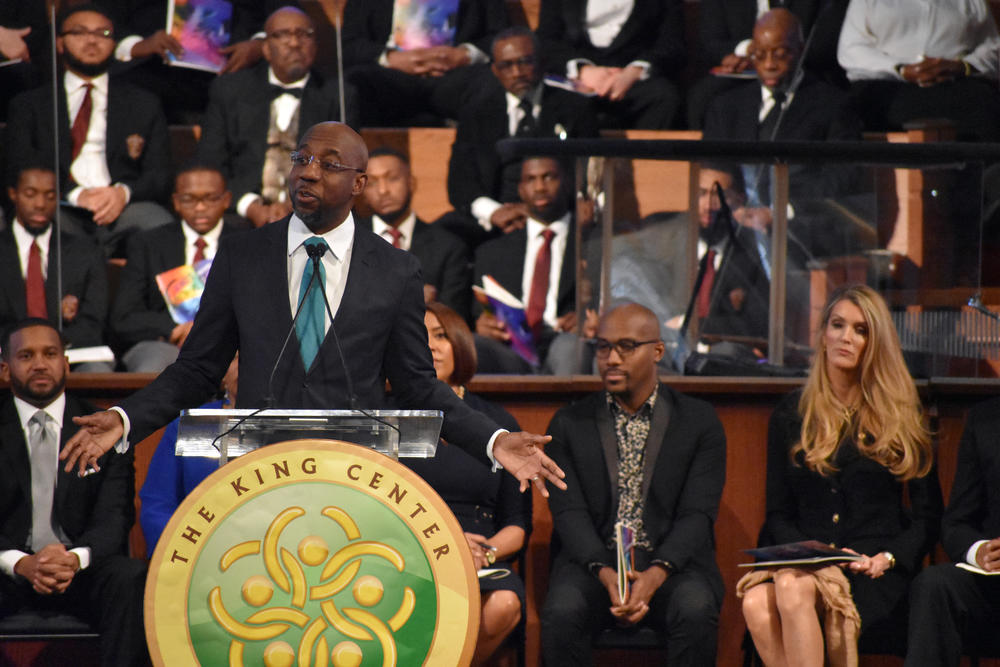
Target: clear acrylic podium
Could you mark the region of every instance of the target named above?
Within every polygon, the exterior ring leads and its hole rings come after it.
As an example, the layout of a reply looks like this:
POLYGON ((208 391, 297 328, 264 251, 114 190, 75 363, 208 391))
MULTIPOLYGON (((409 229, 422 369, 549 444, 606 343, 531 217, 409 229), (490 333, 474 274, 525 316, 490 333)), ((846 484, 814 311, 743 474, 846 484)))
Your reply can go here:
POLYGON ((435 455, 444 413, 436 410, 297 410, 267 409, 258 411, 250 409, 192 409, 182 412, 176 446, 176 455, 218 458, 220 467, 232 459, 269 444, 296 439, 332 439, 345 441, 373 449, 394 459, 401 457, 427 458, 435 455))

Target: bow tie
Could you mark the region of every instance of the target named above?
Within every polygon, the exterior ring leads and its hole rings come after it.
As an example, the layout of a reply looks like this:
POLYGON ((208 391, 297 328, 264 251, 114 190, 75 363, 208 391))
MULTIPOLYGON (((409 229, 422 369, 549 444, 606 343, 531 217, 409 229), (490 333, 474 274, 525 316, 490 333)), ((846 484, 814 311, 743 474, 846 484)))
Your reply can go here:
POLYGON ((303 91, 303 87, 287 88, 277 85, 271 84, 269 87, 271 94, 271 100, 275 99, 283 94, 291 95, 301 100, 303 91))

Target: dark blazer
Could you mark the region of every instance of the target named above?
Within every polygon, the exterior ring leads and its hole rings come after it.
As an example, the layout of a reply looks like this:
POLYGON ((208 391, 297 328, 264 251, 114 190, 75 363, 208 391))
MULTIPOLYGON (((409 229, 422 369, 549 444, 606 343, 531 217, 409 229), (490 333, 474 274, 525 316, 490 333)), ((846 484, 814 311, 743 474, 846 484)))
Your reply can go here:
MULTIPOLYGON (((691 570, 705 574, 720 598, 724 587, 715 559, 714 525, 725 479, 726 455, 725 434, 713 408, 707 402, 693 399, 661 384, 654 411, 643 462, 643 522, 652 546, 651 559, 667 561, 680 571, 691 570)), ((550 486, 549 504, 558 545, 556 558, 568 560, 586 568, 593 562, 615 567, 615 554, 606 545, 613 532, 618 502, 617 440, 604 392, 598 392, 558 410, 547 430, 552 438, 545 451, 566 472, 566 491, 550 486)))
POLYGON ((586 0, 541 0, 537 34, 542 43, 547 72, 565 76, 567 61, 580 58, 590 60, 596 65, 623 67, 638 59, 651 63, 650 76, 674 76, 679 74, 686 58, 684 35, 683 3, 676 0, 635 0, 634 8, 614 40, 605 48, 596 47, 591 42, 585 25, 586 13, 586 0))
MULTIPOLYGON (((505 163, 501 160, 496 150, 496 142, 509 136, 509 121, 506 109, 505 91, 492 75, 485 86, 484 93, 471 98, 469 103, 462 107, 449 163, 448 182, 449 199, 454 209, 471 215, 471 204, 478 197, 485 196, 501 201, 517 201, 517 191, 505 192, 503 175, 505 163)), ((597 136, 598 124, 589 99, 581 95, 543 84, 540 113, 538 119, 536 136, 552 138, 556 135, 556 126, 560 125, 570 138, 588 138, 597 136)))
MULTIPOLYGON (((475 252, 474 275, 475 284, 482 286, 482 276, 489 274, 514 296, 525 302, 528 295, 523 294, 522 282, 527 249, 527 232, 523 228, 490 240, 478 247, 475 252)), ((571 224, 560 274, 557 297, 557 315, 562 315, 575 309, 575 252, 574 229, 571 224)), ((477 304, 475 316, 480 312, 477 304)))
MULTIPOLYGON (((456 236, 439 225, 429 224, 417 218, 409 251, 416 256, 420 263, 424 283, 432 285, 437 289, 437 300, 453 309, 464 319, 468 320, 471 298, 471 260, 467 246, 456 236)), ((372 218, 356 218, 358 224, 364 225, 366 229, 372 230, 372 218)))
MULTIPOLYGON (((118 454, 112 450, 98 459, 100 472, 80 478, 75 471, 68 473, 59 465, 54 510, 56 519, 69 540, 68 548, 90 547, 93 559, 126 552, 128 534, 134 519, 134 498, 133 455, 131 448, 126 454, 118 454)), ((16 549, 30 553, 28 540, 32 521, 32 499, 28 450, 12 397, 8 395, 0 404, 0 465, 5 472, 0 488, 0 550, 16 549)), ((63 445, 77 429, 71 418, 92 413, 96 408, 68 395, 59 445, 63 445)))
MULTIPOLYGON (((125 183, 131 190, 131 202, 165 200, 169 188, 170 158, 166 121, 158 99, 146 91, 112 77, 108 89, 106 160, 112 183, 125 183), (142 146, 136 157, 129 154, 130 139, 134 147, 141 139, 142 146)), ((8 182, 13 182, 21 167, 32 164, 54 164, 52 128, 52 97, 50 85, 45 85, 14 97, 9 106, 6 151, 10 157, 9 162, 8 182)), ((72 149, 69 119, 64 85, 59 84, 58 89, 60 181, 68 184, 72 149)))
MULTIPOLYGON (((757 0, 701 0, 698 10, 699 46, 704 65, 711 67, 719 64, 724 57, 732 53, 738 43, 745 39, 750 39, 757 19, 757 0)), ((819 0, 787 0, 783 3, 771 2, 772 8, 783 6, 797 16, 802 25, 804 32, 808 33, 818 13, 820 4, 819 0)))
MULTIPOLYGON (((385 48, 391 33, 394 4, 394 0, 363 0, 349 2, 344 8, 342 36, 345 67, 351 67, 368 64, 375 64, 385 48)), ((459 0, 454 44, 471 43, 489 56, 491 52, 491 41, 497 33, 508 25, 505 3, 500 0, 459 0)))
POLYGON ((485 445, 497 428, 493 422, 467 407, 447 385, 436 380, 424 325, 423 283, 418 260, 411 254, 397 249, 357 224, 351 261, 343 299, 330 329, 310 370, 304 368, 294 333, 282 354, 281 349, 292 324, 287 272, 287 233, 289 217, 255 230, 230 235, 220 242, 194 324, 176 362, 161 373, 153 383, 120 403, 131 420, 131 442, 137 442, 173 419, 182 408, 199 406, 213 395, 237 349, 240 353, 238 408, 265 406, 271 370, 277 364, 273 385, 275 407, 313 409, 347 408, 351 404, 349 386, 353 388, 359 408, 382 408, 387 378, 401 406, 445 411, 443 437, 485 461, 485 445), (338 335, 343 358, 339 355, 333 331, 338 335))
MULTIPOLYGON (((74 295, 79 299, 78 313, 72 321, 64 321, 63 334, 77 348, 104 344, 103 331, 108 309, 107 273, 103 253, 90 241, 63 234, 62 239, 62 255, 63 296, 74 295)), ((12 230, 9 228, 0 233, 0 329, 27 317, 25 286, 12 230)), ((54 234, 50 239, 45 289, 47 310, 51 320, 56 322, 61 306, 56 280, 57 272, 55 261, 56 240, 54 234)))
POLYGON ((942 543, 949 557, 956 562, 964 562, 967 551, 976 541, 996 539, 1000 534, 1000 438, 1000 399, 994 399, 971 408, 968 414, 958 454, 957 468, 951 493, 942 524, 942 543))
MULTIPOLYGON (((220 76, 212 82, 209 92, 209 100, 204 117, 202 134, 198 146, 198 155, 200 159, 219 168, 228 181, 229 188, 233 195, 233 209, 245 194, 252 192, 259 193, 266 151, 272 97, 268 93, 268 63, 263 61, 252 68, 220 76)), ((336 83, 325 84, 321 76, 313 70, 302 94, 299 112, 299 138, 313 125, 325 121, 338 119, 340 114, 336 83)), ((345 100, 348 124, 357 127, 357 112, 353 95, 348 95, 345 100)))
MULTIPOLYGON (((171 317, 156 281, 156 275, 185 263, 185 237, 181 227, 182 223, 178 220, 171 224, 134 234, 128 241, 126 266, 122 272, 115 300, 111 310, 110 327, 116 344, 127 347, 146 340, 168 339, 176 324, 171 317)), ((231 229, 223 225, 221 236, 228 234, 231 229)))

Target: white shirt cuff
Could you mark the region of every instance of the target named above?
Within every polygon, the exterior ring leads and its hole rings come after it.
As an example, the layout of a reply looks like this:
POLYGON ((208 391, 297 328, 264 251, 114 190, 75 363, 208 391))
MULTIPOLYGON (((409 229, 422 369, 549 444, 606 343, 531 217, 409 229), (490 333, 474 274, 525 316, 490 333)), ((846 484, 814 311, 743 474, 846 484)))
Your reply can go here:
POLYGON ((76 186, 78 187, 74 188, 67 194, 66 199, 69 203, 75 206, 79 206, 78 201, 80 196, 85 189, 81 186, 76 186))
POLYGON ((492 464, 492 471, 497 472, 495 471, 503 469, 503 466, 495 459, 493 451, 494 451, 494 445, 497 438, 502 434, 509 433, 509 431, 505 429, 498 429, 492 436, 488 442, 486 452, 489 459, 492 464))
POLYGON ((639 79, 641 81, 647 80, 650 76, 649 71, 650 73, 651 64, 647 61, 637 60, 629 63, 629 67, 633 66, 641 68, 641 73, 639 79))
POLYGON ((69 550, 69 552, 77 555, 80 563, 80 570, 83 570, 90 566, 91 558, 91 551, 90 547, 77 547, 69 550))
POLYGON ((126 205, 130 203, 131 197, 131 190, 129 186, 123 183, 114 183, 113 185, 120 188, 124 190, 126 198, 126 205))
POLYGON ((487 196, 478 197, 472 202, 471 209, 472 214, 476 218, 479 225, 488 231, 492 230, 491 216, 503 205, 499 202, 487 196))
POLYGON ((129 447, 128 437, 130 433, 130 421, 124 410, 117 406, 113 406, 109 410, 116 412, 122 420, 124 430, 121 438, 115 445, 115 451, 120 454, 123 454, 128 451, 129 447))
POLYGON ((252 193, 247 193, 242 196, 237 204, 236 210, 240 216, 246 218, 249 207, 256 201, 262 201, 262 198, 259 194, 250 192, 252 193))
POLYGON ((976 558, 977 551, 982 545, 988 542, 988 540, 980 540, 972 544, 972 545, 967 552, 965 558, 967 563, 974 566, 979 567, 976 558))
POLYGON ((580 58, 582 59, 572 59, 567 62, 566 69, 566 77, 571 80, 577 80, 579 77, 579 69, 585 65, 595 65, 591 60, 580 58))
POLYGON ((734 49, 733 53, 738 56, 743 57, 748 57, 749 53, 749 48, 752 41, 751 39, 744 39, 738 43, 734 49))
POLYGON ((468 52, 470 63, 468 64, 477 64, 488 63, 490 60, 489 56, 473 44, 469 43, 464 43, 459 46, 468 52))
POLYGON ((132 56, 131 52, 134 46, 144 39, 139 35, 130 35, 120 40, 115 50, 115 55, 116 59, 122 62, 129 62, 132 60, 132 56))
POLYGON ((8 550, 0 552, 0 571, 12 578, 16 576, 14 572, 14 567, 19 560, 29 554, 26 553, 19 550, 8 550))

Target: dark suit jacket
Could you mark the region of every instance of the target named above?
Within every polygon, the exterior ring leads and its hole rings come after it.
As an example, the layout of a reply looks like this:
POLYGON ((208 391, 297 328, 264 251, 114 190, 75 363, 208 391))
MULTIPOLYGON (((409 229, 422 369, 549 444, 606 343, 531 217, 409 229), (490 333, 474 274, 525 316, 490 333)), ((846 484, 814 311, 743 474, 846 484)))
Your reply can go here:
POLYGON ((951 493, 942 524, 942 543, 950 558, 957 562, 964 562, 967 551, 976 541, 1000 538, 1000 434, 1000 398, 976 405, 969 411, 959 449, 957 468, 951 493))
POLYGON ((770 288, 769 282, 757 249, 755 236, 749 229, 739 228, 734 242, 729 242, 724 247, 722 260, 712 290, 712 300, 708 316, 702 323, 700 333, 767 338, 768 333, 770 288))
POLYGON ((677 0, 635 0, 634 8, 614 40, 605 48, 596 47, 591 42, 585 25, 586 11, 586 0, 541 0, 537 33, 542 43, 547 72, 565 76, 567 61, 579 58, 590 60, 596 65, 623 67, 636 60, 643 60, 651 63, 650 76, 677 76, 685 61, 683 4, 677 0))
MULTIPOLYGON (((200 159, 219 168, 226 178, 233 197, 234 210, 241 197, 250 192, 260 193, 267 144, 271 99, 268 93, 268 63, 264 61, 250 69, 220 76, 211 84, 198 151, 200 159)), ((299 138, 314 124, 339 118, 339 102, 335 83, 325 84, 321 76, 313 70, 303 93, 299 111, 299 138)), ((348 96, 345 102, 350 102, 346 108, 348 124, 358 126, 353 96, 348 96)))
MULTIPOLYGON (((134 519, 134 499, 133 453, 117 454, 112 450, 99 458, 100 472, 81 478, 75 472, 67 473, 59 466, 54 507, 55 518, 69 540, 68 548, 90 547, 93 559, 126 552, 127 536, 134 519)), ((0 488, 0 550, 16 549, 30 553, 28 540, 32 521, 32 499, 28 450, 12 397, 8 396, 0 405, 0 464, 5 472, 0 488)), ((61 447, 77 429, 71 418, 90 414, 95 408, 68 395, 59 442, 61 447)))
POLYGON ((485 461, 485 445, 497 428, 490 420, 468 408, 447 385, 436 380, 424 325, 423 283, 418 260, 411 254, 397 249, 357 224, 351 262, 342 302, 311 369, 304 368, 294 333, 284 353, 280 352, 292 324, 287 275, 287 233, 289 217, 256 230, 231 235, 221 241, 191 333, 182 348, 178 360, 159 375, 155 382, 120 403, 131 419, 131 442, 137 442, 173 419, 182 408, 198 406, 213 395, 237 349, 240 353, 238 407, 264 407, 272 368, 277 364, 273 388, 276 407, 312 409, 349 408, 349 381, 361 408, 379 408, 385 404, 385 379, 389 379, 400 406, 445 411, 444 437, 485 461), (338 353, 334 330, 338 335, 343 361, 338 353))
MULTIPOLYGON (((66 235, 62 235, 63 295, 75 295, 79 300, 78 313, 72 321, 64 321, 64 335, 76 348, 104 344, 103 330, 108 310, 107 274, 103 253, 89 241, 66 235)), ((25 286, 12 230, 8 228, 0 233, 0 329, 27 317, 25 286)), ((50 238, 50 248, 45 289, 47 310, 51 320, 56 322, 61 306, 56 281, 57 271, 55 261, 55 235, 50 238)))
MULTIPOLYGON (((122 272, 115 300, 111 310, 110 325, 116 344, 127 347, 146 340, 168 339, 176 324, 170 316, 163 297, 156 282, 156 275, 185 263, 185 239, 180 220, 173 223, 132 235, 128 242, 126 266, 122 272)), ((231 231, 223 223, 222 237, 231 231)))
MULTIPOLYGON (((471 215, 471 204, 478 197, 485 196, 501 201, 517 201, 517 192, 505 193, 503 175, 504 165, 496 151, 496 142, 510 136, 504 89, 492 75, 482 94, 476 96, 462 108, 449 164, 448 181, 449 200, 454 208, 471 215)), ((549 86, 543 86, 537 136, 553 138, 556 133, 555 126, 560 124, 569 137, 578 138, 596 137, 598 128, 597 120, 588 97, 549 86)))
MULTIPOLYGON (((652 548, 651 559, 667 561, 679 570, 701 571, 712 583, 715 593, 721 597, 723 584, 715 559, 714 526, 725 478, 726 454, 725 434, 713 408, 708 403, 685 396, 661 384, 643 460, 643 520, 652 548)), ((617 440, 604 392, 598 392, 558 410, 547 430, 552 438, 545 451, 566 472, 566 491, 550 486, 549 504, 558 545, 555 558, 569 560, 585 568, 599 562, 615 568, 615 554, 605 546, 613 532, 618 503, 617 440)))
MULTIPOLYGON (((701 56, 706 66, 711 67, 718 65, 725 56, 732 53, 738 43, 745 39, 750 39, 757 19, 757 0, 701 0, 698 10, 699 44, 701 56)), ((804 32, 808 34, 821 4, 819 0, 787 0, 783 3, 772 3, 772 7, 783 6, 797 16, 803 27, 804 32)))
MULTIPOLYGON (((343 23, 344 66, 349 67, 376 63, 387 44, 392 28, 394 0, 355 0, 345 5, 343 23)), ((497 33, 508 25, 505 3, 501 0, 459 0, 454 44, 471 43, 489 56, 491 52, 491 41, 497 33)))
MULTIPOLYGON (((159 101, 151 94, 130 84, 111 78, 108 91, 106 159, 112 182, 126 184, 131 190, 131 202, 164 200, 168 192, 170 175, 169 171, 170 157, 166 121, 159 101), (143 146, 136 159, 129 155, 128 139, 142 139, 143 146)), ((10 155, 8 179, 12 183, 22 166, 33 164, 54 164, 52 128, 52 97, 50 85, 45 85, 14 97, 9 106, 6 152, 10 155)), ((58 88, 60 174, 61 182, 68 183, 72 144, 65 91, 61 76, 58 88)))
MULTIPOLYGON (((416 256, 420 263, 424 283, 433 285, 437 291, 437 300, 453 309, 464 319, 468 320, 471 297, 471 260, 467 246, 456 236, 439 225, 428 224, 417 218, 409 251, 416 256)), ((372 230, 372 218, 355 218, 361 224, 367 229, 372 230)))

